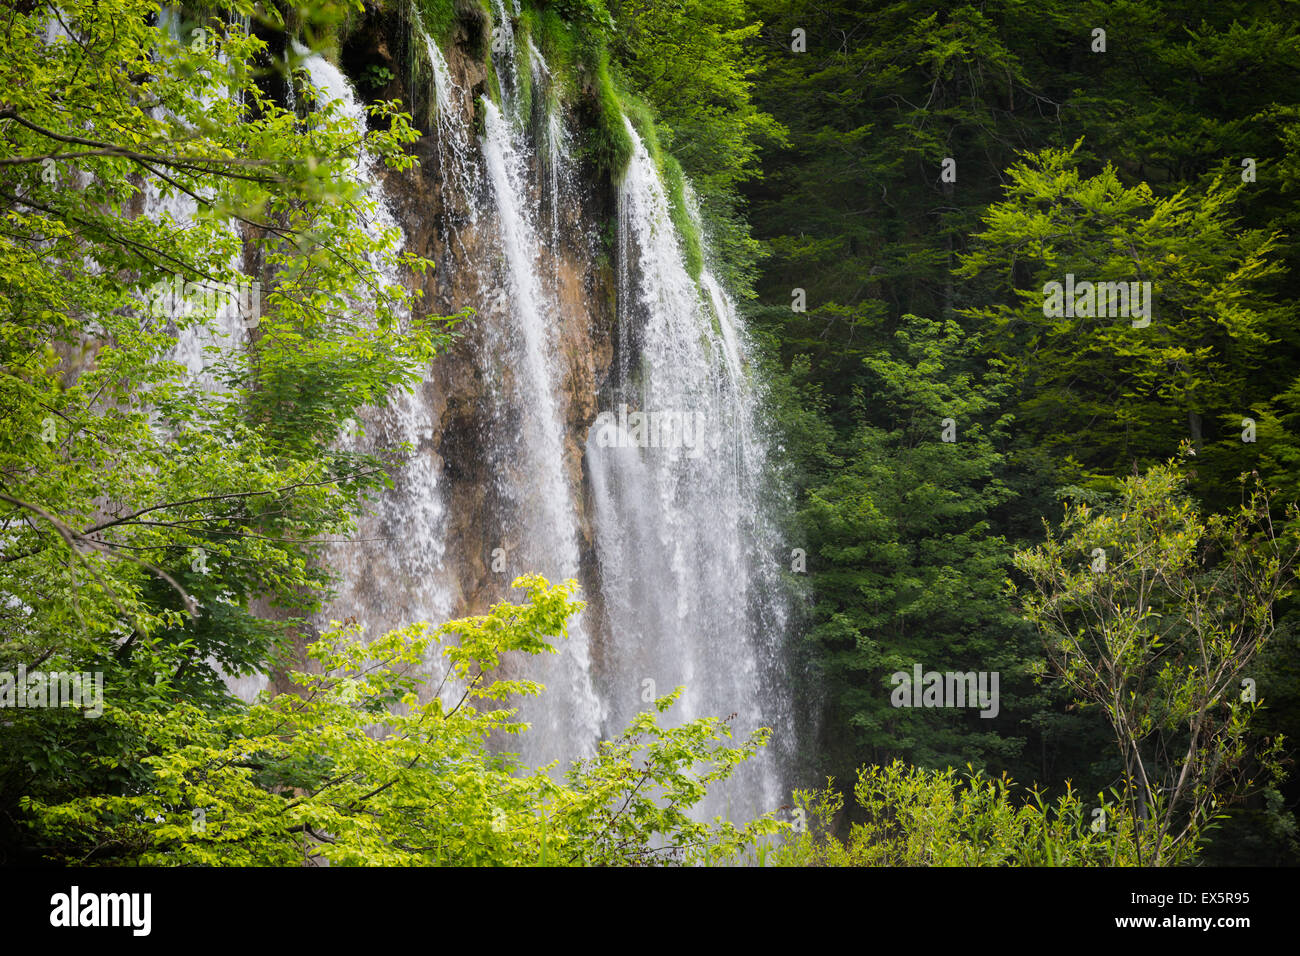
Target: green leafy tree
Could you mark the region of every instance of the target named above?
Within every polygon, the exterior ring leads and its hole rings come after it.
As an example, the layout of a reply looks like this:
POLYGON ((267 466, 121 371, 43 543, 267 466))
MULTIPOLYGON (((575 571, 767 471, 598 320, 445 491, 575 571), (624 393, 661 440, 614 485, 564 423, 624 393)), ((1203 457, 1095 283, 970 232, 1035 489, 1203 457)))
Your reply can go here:
POLYGON ((764 147, 762 179, 745 185, 756 233, 770 251, 757 287, 763 304, 748 311, 770 354, 786 448, 800 468, 793 482, 804 503, 798 536, 811 542, 833 536, 845 557, 832 569, 824 556, 810 566, 813 637, 830 684, 827 744, 853 740, 828 768, 842 776, 868 757, 863 738, 875 740, 868 759, 883 760, 897 753, 937 766, 993 758, 1020 777, 1055 770, 1076 745, 1086 754, 1089 734, 1011 676, 1028 638, 999 593, 998 561, 1009 562, 1006 540, 1037 529, 1023 519, 1051 508, 1050 461, 1026 448, 1020 428, 991 429, 1009 405, 978 339, 960 335, 927 360, 900 352, 895 336, 917 337, 916 314, 962 324, 962 307, 987 303, 991 282, 960 282, 949 273, 986 205, 998 197, 1002 168, 1055 126, 1039 94, 1040 48, 1057 41, 1060 12, 1016 2, 951 5, 939 11, 918 3, 756 3, 765 68, 758 78, 756 102, 789 129, 789 148, 764 147), (1004 690, 1017 704, 996 721, 889 712, 879 700, 893 647, 933 659, 977 660, 996 645, 1008 650, 985 657, 1006 665, 1004 690), (950 471, 929 445, 952 410, 935 400, 934 389, 948 387, 959 399, 985 399, 975 433, 961 417, 963 464, 950 471), (905 364, 883 390, 873 364, 883 351, 905 364), (845 566, 872 567, 884 577, 869 584, 845 566), (879 504, 875 527, 869 527, 867 501, 879 504), (926 397, 909 409, 908 390, 926 397))
POLYGON ((1267 494, 1261 489, 1247 490, 1236 513, 1201 516, 1186 492, 1186 481, 1171 462, 1126 479, 1116 500, 1107 507, 1073 506, 1043 545, 1016 553, 1016 567, 1030 579, 1023 597, 1024 614, 1042 631, 1047 653, 1043 668, 1061 679, 1083 705, 1101 709, 1111 726, 1124 768, 1124 799, 1140 824, 1133 833, 1136 860, 1147 865, 1170 864, 1181 857, 1218 813, 1252 785, 1261 771, 1271 783, 1278 779, 1281 738, 1256 745, 1248 731, 1258 703, 1249 670, 1274 631, 1274 604, 1293 590, 1297 549, 1274 535, 1267 494))
POLYGON ((978 771, 926 770, 895 760, 885 766, 863 767, 857 775, 853 793, 862 822, 852 822, 844 839, 835 837, 833 824, 844 808, 844 798, 830 784, 823 791, 798 791, 795 801, 804 812, 805 828, 767 858, 777 866, 1132 866, 1141 862, 1132 850, 1135 819, 1122 804, 1100 795, 1090 808, 1071 787, 1053 802, 1035 790, 1019 795, 1010 777, 991 778, 978 771))
MULTIPOLYGON (((394 230, 368 226, 376 211, 356 172, 362 152, 398 168, 414 163, 404 150, 417 135, 393 103, 373 106, 374 130, 359 129, 331 103, 295 115, 277 98, 284 86, 262 34, 286 40, 280 10, 241 0, 208 6, 177 40, 150 0, 75 0, 9 5, 0 42, 0 555, 0 670, 103 671, 106 695, 120 708, 159 706, 162 684, 195 707, 220 706, 228 695, 221 677, 263 668, 303 614, 315 608, 330 579, 318 557, 321 539, 347 533, 365 498, 383 488, 394 457, 356 455, 336 442, 347 421, 417 379, 446 334, 417 311, 407 287, 384 277, 428 268, 421 256, 394 253, 394 230), (225 347, 211 292, 243 281, 253 290, 225 347), (159 309, 158 289, 173 282, 198 293, 192 311, 159 309), (175 355, 185 336, 207 347, 197 378, 175 355), (254 16, 254 33, 240 26, 240 15, 254 16)), ((140 772, 120 755, 134 746, 130 721, 88 722, 67 711, 22 711, 0 725, 0 845, 9 843, 16 799, 131 788, 140 772)), ((348 5, 315 3, 293 11, 305 30, 327 28, 348 5)), ((311 87, 298 73, 299 101, 310 105, 311 87)))
MULTIPOLYGON (((788 147, 764 146, 761 178, 744 184, 755 235, 768 247, 750 317, 770 353, 787 447, 801 466, 795 488, 806 499, 844 467, 831 459, 876 412, 853 401, 866 384, 863 363, 910 313, 957 319, 972 338, 972 358, 1007 371, 1015 425, 1001 445, 998 476, 1013 497, 987 513, 991 532, 1023 545, 1038 540, 1037 517, 1058 518, 1063 484, 1114 489, 1135 463, 1161 462, 1187 437, 1199 442, 1193 487, 1211 511, 1236 508, 1236 475, 1252 469, 1293 501, 1297 455, 1295 272, 1296 90, 1300 28, 1283 0, 1262 0, 1243 9, 1194 1, 948 4, 755 0, 764 68, 757 76, 755 102, 789 130, 788 147), (1151 327, 1142 329, 1042 318, 1042 284, 1069 271, 1081 279, 1151 279, 1158 297, 1151 327), (1045 173, 1044 148, 1071 155, 1045 173), (1245 417, 1255 420, 1257 442, 1241 441, 1245 417), (1106 52, 1095 52, 1096 27, 1106 29, 1106 52), (988 268, 962 269, 962 263, 983 255, 988 268), (804 312, 792 311, 794 290, 802 290, 804 312)), ((1057 783, 1069 777, 1100 787, 1118 771, 1101 746, 1107 727, 1047 686, 1019 725, 1027 744, 1016 777, 1057 783)), ((1298 710, 1289 680, 1295 644, 1294 600, 1279 604, 1280 633, 1263 651, 1262 672, 1276 675, 1261 725, 1293 736, 1298 710)), ((866 602, 843 588, 827 596, 813 589, 810 614, 815 618, 866 602)), ((827 737, 844 736, 841 711, 829 718, 827 737)))
POLYGON ((661 112, 660 139, 704 191, 713 191, 757 174, 757 150, 763 139, 781 140, 783 128, 752 102, 752 89, 761 64, 747 42, 760 31, 746 0, 678 0, 672 3, 612 2, 610 11, 622 29, 617 33, 615 51, 638 92, 661 112))
POLYGON ((795 2, 757 2, 755 12, 765 23, 760 39, 765 67, 758 80, 756 102, 789 130, 789 148, 764 147, 762 179, 746 186, 756 234, 770 249, 757 290, 769 308, 754 311, 757 322, 780 329, 776 343, 787 363, 795 354, 813 355, 815 370, 839 397, 851 394, 863 354, 873 348, 875 329, 890 330, 905 313, 953 318, 955 308, 983 301, 979 290, 953 281, 949 271, 985 205, 996 198, 1002 169, 1050 126, 1028 70, 1038 60, 1034 48, 1054 22, 1052 10, 1018 1, 947 5, 941 12, 921 3, 795 2), (792 289, 806 292, 806 312, 791 313, 792 289))
POLYGON ((1010 547, 989 529, 988 516, 1009 494, 997 475, 1001 459, 997 446, 1009 423, 996 409, 1002 386, 994 373, 978 379, 967 369, 967 345, 957 324, 908 316, 891 344, 866 359, 867 384, 858 403, 865 422, 841 453, 846 464, 810 493, 802 515, 809 542, 809 572, 817 597, 808 639, 816 643, 829 684, 835 737, 852 728, 836 760, 853 765, 898 755, 926 765, 963 764, 971 759, 1004 759, 1015 754, 1024 741, 997 733, 992 725, 1010 723, 1006 714, 997 722, 952 709, 896 709, 891 704, 890 674, 921 664, 925 669, 995 671, 1010 685, 1023 666, 1016 649, 1025 635, 1000 592, 1010 560, 1010 547))
POLYGON ((555 653, 551 635, 565 635, 566 620, 583 606, 571 599, 576 582, 555 586, 534 575, 513 582, 528 592, 525 604, 498 603, 486 615, 451 621, 432 631, 424 625, 407 626, 366 644, 355 626, 329 632, 308 649, 313 669, 293 675, 304 691, 214 713, 187 703, 145 712, 108 706, 103 719, 130 723, 139 748, 126 756, 149 771, 135 792, 81 797, 57 804, 26 798, 23 805, 47 845, 64 847, 61 859, 75 863, 227 866, 244 865, 650 865, 731 860, 761 837, 784 827, 768 816, 740 827, 725 821, 702 822, 690 814, 712 783, 724 780, 768 738, 765 729, 733 747, 726 721, 700 718, 668 730, 656 723, 682 690, 661 698, 591 759, 574 764, 563 783, 487 748, 489 735, 525 733, 528 725, 514 721, 509 698, 544 691, 535 681, 494 677, 503 655, 555 653), (441 677, 420 677, 431 651, 446 662, 441 677))
POLYGON ((1022 396, 1016 421, 1034 435, 1037 443, 1059 459, 1068 479, 1081 481, 1119 474, 1134 461, 1147 464, 1170 454, 1185 437, 1198 443, 1212 437, 1211 415, 1249 406, 1258 393, 1248 370, 1273 342, 1268 331, 1278 316, 1261 282, 1281 269, 1269 256, 1277 237, 1237 227, 1230 210, 1237 188, 1217 187, 1160 198, 1146 185, 1124 187, 1112 166, 1089 178, 1077 171, 1077 146, 1070 150, 1045 150, 1008 169, 1007 199, 988 208, 976 247, 963 260, 959 274, 968 277, 993 271, 1008 285, 1009 301, 968 310, 998 347, 1022 396), (1091 282, 1094 295, 1075 292, 1072 310, 1064 302, 1071 285, 1091 282), (1121 287, 1129 295, 1127 310, 1115 292, 1121 287), (1060 283, 1059 309, 1050 283, 1060 283), (1103 294, 1095 292, 1102 283, 1113 284, 1103 294))

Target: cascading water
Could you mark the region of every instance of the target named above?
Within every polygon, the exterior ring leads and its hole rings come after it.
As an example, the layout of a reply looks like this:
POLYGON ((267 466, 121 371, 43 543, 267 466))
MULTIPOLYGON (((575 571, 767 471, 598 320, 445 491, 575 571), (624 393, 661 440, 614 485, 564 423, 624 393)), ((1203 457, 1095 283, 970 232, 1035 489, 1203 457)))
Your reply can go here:
MULTIPOLYGON (((452 224, 438 268, 469 279, 480 320, 471 358, 484 380, 476 444, 493 478, 490 548, 505 564, 487 589, 495 598, 512 596, 504 585, 518 573, 537 572, 554 581, 576 577, 602 613, 573 619, 559 655, 528 659, 517 667, 547 686, 542 697, 520 702, 520 717, 533 728, 518 743, 532 765, 589 755, 600 738, 617 733, 646 702, 646 680, 661 694, 682 683, 687 690, 672 719, 733 714, 738 737, 761 725, 775 727, 779 741, 703 810, 749 817, 783 802, 780 750, 792 738, 790 708, 779 691, 786 608, 774 563, 779 552, 761 500, 767 457, 755 420, 759 395, 748 377, 746 347, 733 302, 707 271, 697 283, 688 276, 656 167, 629 122, 635 150, 618 192, 618 350, 612 361, 619 371, 601 396, 600 410, 616 411, 619 404, 705 422, 707 439, 695 449, 609 447, 573 428, 572 389, 560 344, 567 330, 595 321, 560 306, 560 210, 575 205, 568 139, 550 70, 531 40, 517 44, 503 2, 495 0, 494 63, 502 92, 501 105, 482 98, 478 162, 467 153, 466 126, 476 110, 416 18, 414 29, 431 62, 442 187, 481 210, 452 224), (518 115, 516 61, 527 57, 536 107, 531 116, 518 115), (582 561, 584 519, 593 562, 582 561)), ((394 577, 408 582, 413 575, 399 566, 394 577)))
POLYGON ((570 160, 568 135, 553 76, 543 56, 529 36, 526 45, 534 89, 544 90, 544 121, 540 132, 543 144, 542 162, 547 189, 544 197, 549 214, 550 232, 548 238, 551 243, 558 242, 560 227, 559 222, 562 188, 570 185, 566 180, 570 160))
MULTIPOLYGON (((361 517, 356 541, 338 543, 332 547, 331 563, 343 578, 336 600, 320 615, 320 623, 351 616, 362 622, 372 637, 402 624, 423 621, 436 625, 453 616, 454 600, 444 562, 446 507, 442 494, 440 464, 429 450, 437 425, 427 378, 412 390, 395 394, 384 408, 365 416, 364 435, 352 439, 357 446, 371 450, 408 445, 413 452, 393 474, 394 487, 381 499, 377 508, 361 517)), ((365 108, 342 73, 322 56, 296 46, 320 107, 333 101, 360 135, 365 129, 365 108)), ((362 148, 354 174, 374 204, 374 217, 363 217, 362 224, 369 231, 396 229, 399 234, 397 252, 406 241, 398 226, 373 157, 362 148)), ((376 260, 384 284, 397 285, 403 280, 387 263, 376 260)))
MULTIPOLYGON (((791 709, 781 703, 780 647, 784 635, 785 605, 772 566, 777 550, 774 530, 763 520, 762 485, 767 468, 765 447, 756 437, 757 393, 747 379, 735 307, 709 272, 697 284, 689 277, 655 164, 629 121, 626 128, 635 148, 619 190, 621 374, 609 402, 646 414, 651 434, 656 420, 683 423, 678 447, 650 447, 626 433, 621 413, 614 436, 594 428, 586 446, 592 484, 603 599, 614 640, 609 657, 611 675, 623 683, 610 695, 613 723, 625 723, 641 703, 630 689, 650 680, 659 692, 684 684, 683 717, 735 713, 738 732, 771 725, 784 743, 791 733, 791 709), (688 433, 687 422, 703 427, 704 435, 688 433)), ((707 809, 721 813, 721 801, 729 798, 731 812, 755 813, 780 803, 782 791, 777 759, 770 753, 742 772, 741 785, 717 797, 707 809)))
POLYGON ((428 60, 433 79, 432 88, 435 126, 441 178, 451 186, 451 191, 460 202, 464 220, 471 224, 476 222, 481 181, 479 166, 474 157, 466 125, 460 117, 464 92, 454 80, 441 50, 425 30, 418 9, 412 6, 413 30, 428 60))
MULTIPOLYGON (((354 616, 373 635, 408 622, 482 613, 490 601, 519 598, 507 585, 518 574, 535 571, 554 581, 577 577, 595 609, 573 620, 558 653, 505 664, 548 688, 540 698, 516 702, 531 728, 519 745, 531 765, 590 755, 599 739, 618 733, 647 702, 648 680, 660 696, 681 683, 687 691, 670 719, 732 714, 737 737, 765 724, 777 730, 773 745, 703 809, 747 818, 784 802, 781 749, 790 747, 792 719, 781 669, 786 610, 776 566, 778 551, 762 495, 767 465, 743 330, 731 299, 707 270, 696 282, 687 272, 657 168, 629 122, 634 154, 618 188, 617 297, 613 351, 598 362, 573 344, 598 341, 594 289, 601 283, 596 220, 584 219, 564 115, 550 70, 531 40, 517 45, 503 0, 495 0, 494 60, 503 101, 475 100, 413 13, 411 29, 430 61, 436 142, 437 222, 425 224, 421 207, 393 213, 379 164, 363 152, 354 173, 377 206, 367 230, 407 225, 406 235, 433 236, 440 282, 432 310, 448 313, 470 303, 479 314, 459 349, 437 359, 423 383, 367 417, 359 448, 372 449, 408 442, 415 452, 393 473, 394 487, 362 518, 355 541, 333 545, 329 559, 343 579, 339 594, 318 621, 354 616), (641 447, 625 427, 586 430, 599 412, 619 413, 619 406, 698 424, 689 447, 641 447), (536 105, 530 116, 518 115, 516 56, 528 59, 536 105), (453 415, 459 387, 474 397, 453 415), (476 113, 482 135, 470 134, 476 113)), ((320 108, 331 100, 361 130, 365 111, 344 75, 324 58, 298 49, 320 108)))
MULTIPOLYGON (((336 600, 317 617, 318 626, 348 616, 361 618, 371 636, 412 621, 442 622, 452 615, 454 603, 444 567, 445 513, 438 462, 426 453, 437 424, 427 399, 427 381, 410 391, 396 394, 384 409, 369 411, 363 434, 350 439, 359 451, 408 445, 416 451, 393 475, 394 486, 374 510, 361 517, 355 541, 338 542, 330 548, 330 564, 340 572, 342 582, 336 600)), ((230 308, 219 311, 212 320, 183 323, 171 356, 189 370, 193 383, 211 392, 220 388, 212 368, 221 355, 243 347, 247 327, 246 316, 230 308)), ((294 50, 313 90, 318 110, 332 103, 359 135, 365 131, 365 108, 342 73, 322 57, 295 43, 294 50)), ((358 214, 361 226, 374 237, 382 230, 396 230, 399 252, 403 239, 372 157, 363 147, 350 174, 373 204, 372 214, 358 214)), ((197 207, 193 198, 181 193, 163 194, 151 185, 145 191, 142 215, 176 224, 178 230, 192 226, 197 207)), ((269 686, 265 675, 228 679, 232 692, 248 700, 269 686)), ((403 279, 377 256, 372 261, 386 284, 398 285, 403 279)), ((167 316, 174 322, 185 318, 189 306, 176 301, 167 316)), ((177 40, 176 15, 168 13, 162 24, 177 40)), ((365 315, 365 300, 350 305, 365 315)))
MULTIPOLYGON (((513 369, 508 403, 497 411, 499 447, 505 454, 496 467, 502 498, 511 503, 502 536, 519 542, 509 559, 511 568, 539 572, 553 581, 580 577, 575 491, 566 474, 565 428, 557 399, 561 392, 554 343, 558 335, 559 307, 541 272, 541 247, 534 222, 528 169, 516 139, 521 134, 495 104, 485 99, 482 150, 495 217, 502 275, 494 284, 506 292, 506 322, 495 323, 487 333, 493 357, 513 369)), ((558 659, 532 661, 529 672, 548 686, 543 698, 522 702, 520 717, 533 724, 536 732, 523 738, 524 756, 536 764, 590 754, 599 736, 603 708, 592 684, 592 663, 586 624, 580 614, 570 621, 568 638, 558 659)), ((513 42, 500 59, 503 74, 513 71, 513 42)))

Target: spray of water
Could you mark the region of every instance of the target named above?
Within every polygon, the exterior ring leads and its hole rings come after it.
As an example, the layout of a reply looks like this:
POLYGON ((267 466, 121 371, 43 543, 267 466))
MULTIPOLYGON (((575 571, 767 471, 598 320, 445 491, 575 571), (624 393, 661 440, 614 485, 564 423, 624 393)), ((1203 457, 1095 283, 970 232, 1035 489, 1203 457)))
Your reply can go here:
MULTIPOLYGON (((631 440, 603 441, 593 429, 586 450, 593 490, 603 598, 614 640, 609 661, 611 672, 629 684, 651 680, 658 691, 685 684, 681 717, 734 714, 737 732, 769 725, 782 741, 791 737, 791 713, 782 695, 781 653, 786 612, 784 595, 775 572, 776 532, 764 518, 764 483, 768 457, 755 425, 761 398, 746 376, 746 347, 734 305, 713 276, 706 271, 698 284, 689 277, 656 166, 631 123, 626 126, 635 148, 619 190, 621 375, 609 401, 647 413, 703 421, 706 438, 694 448, 652 447, 631 440)), ((755 813, 781 802, 782 780, 778 746, 746 769, 731 792, 715 794, 705 812, 755 813)), ((610 696, 615 722, 626 721, 642 702, 623 687, 610 696)))

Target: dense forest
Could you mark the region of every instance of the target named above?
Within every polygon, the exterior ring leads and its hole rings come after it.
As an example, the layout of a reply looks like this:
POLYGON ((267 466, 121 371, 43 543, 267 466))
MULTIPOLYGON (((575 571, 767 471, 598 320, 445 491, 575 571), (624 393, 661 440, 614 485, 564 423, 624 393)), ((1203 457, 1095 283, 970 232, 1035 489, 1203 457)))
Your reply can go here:
POLYGON ((3 0, 0 77, 0 863, 121 866, 500 865, 1012 866, 1293 865, 1300 862, 1294 740, 1300 733, 1300 246, 1300 27, 1293 3, 751 0, 3 0))

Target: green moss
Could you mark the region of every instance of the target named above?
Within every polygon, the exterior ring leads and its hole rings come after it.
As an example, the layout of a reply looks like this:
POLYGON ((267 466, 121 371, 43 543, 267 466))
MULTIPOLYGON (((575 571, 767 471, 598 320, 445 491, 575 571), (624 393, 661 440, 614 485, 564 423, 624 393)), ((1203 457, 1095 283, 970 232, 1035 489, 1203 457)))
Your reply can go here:
POLYGON ((458 16, 456 0, 412 0, 419 11, 426 32, 441 47, 446 47, 454 38, 458 20, 458 16))
POLYGON ((593 70, 596 126, 592 131, 592 157, 600 169, 607 172, 616 179, 621 177, 632 155, 633 144, 624 124, 624 107, 618 91, 610 74, 607 54, 602 50, 593 70))
POLYGON ((548 63, 557 86, 561 89, 565 97, 575 97, 581 93, 580 75, 588 70, 586 64, 595 61, 594 53, 599 51, 599 45, 577 28, 566 22, 554 6, 547 6, 539 10, 531 7, 526 8, 530 19, 530 27, 534 42, 548 63))
MULTIPOLYGON (((522 87, 531 84, 531 75, 522 57, 529 35, 546 61, 561 101, 576 106, 582 115, 583 138, 578 149, 602 172, 615 179, 621 175, 631 154, 631 141, 623 124, 624 100, 618 84, 611 73, 605 33, 597 20, 590 17, 566 18, 561 11, 562 5, 525 2, 522 6, 517 34, 521 60, 519 66, 522 87)), ((521 87, 521 101, 526 95, 521 87)))
POLYGON ((493 102, 499 105, 503 99, 499 77, 490 56, 486 59, 486 75, 487 95, 493 102))
POLYGON ((573 73, 580 60, 577 41, 574 33, 553 7, 547 7, 541 10, 527 9, 534 41, 554 70, 558 70, 562 73, 573 73))
POLYGON ((686 195, 686 179, 680 163, 673 156, 666 156, 659 167, 669 202, 670 215, 681 242, 686 266, 690 276, 698 282, 703 270, 703 243, 699 226, 691 214, 686 195))
POLYGON ((516 36, 523 35, 533 37, 536 44, 537 22, 539 18, 538 11, 524 3, 520 8, 520 12, 516 29, 516 36))
POLYGON ((657 169, 669 203, 670 215, 681 242, 686 266, 692 278, 698 280, 703 270, 703 244, 699 226, 692 216, 687 199, 685 175, 679 162, 663 150, 659 135, 659 127, 652 110, 641 98, 623 94, 621 99, 625 113, 640 137, 657 169))
POLYGON ((650 107, 641 99, 623 92, 620 97, 625 115, 640 137, 656 167, 662 170, 663 155, 659 141, 654 114, 650 107))

